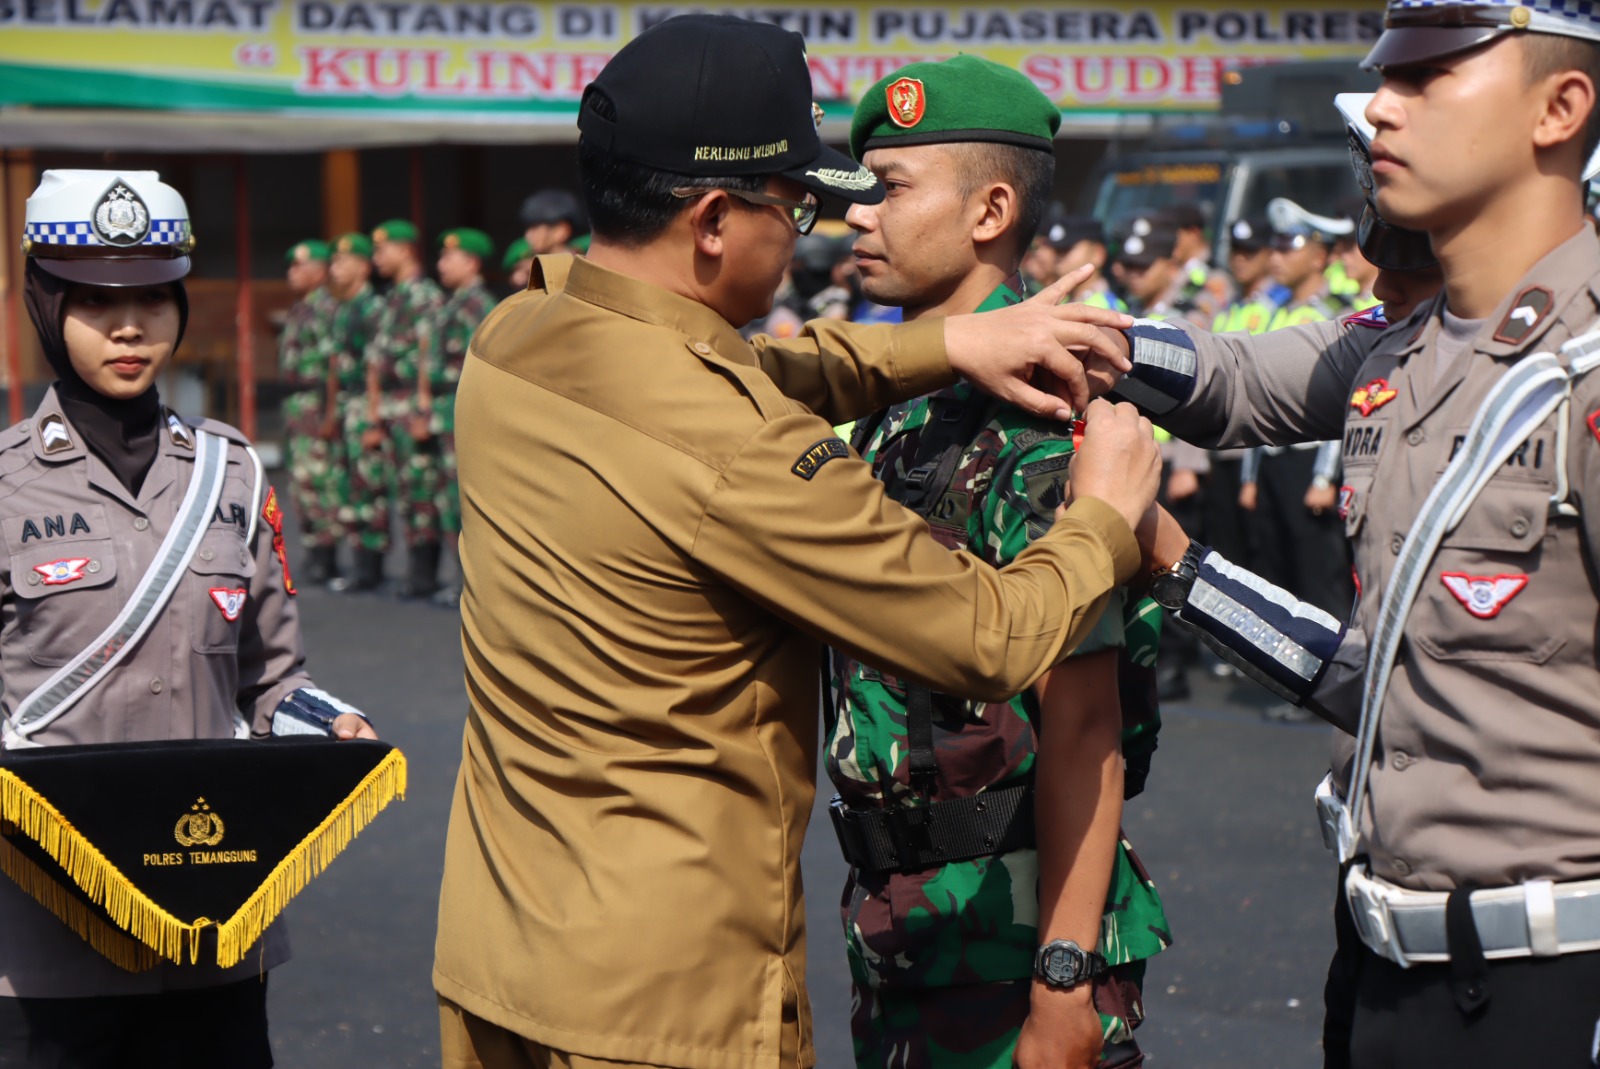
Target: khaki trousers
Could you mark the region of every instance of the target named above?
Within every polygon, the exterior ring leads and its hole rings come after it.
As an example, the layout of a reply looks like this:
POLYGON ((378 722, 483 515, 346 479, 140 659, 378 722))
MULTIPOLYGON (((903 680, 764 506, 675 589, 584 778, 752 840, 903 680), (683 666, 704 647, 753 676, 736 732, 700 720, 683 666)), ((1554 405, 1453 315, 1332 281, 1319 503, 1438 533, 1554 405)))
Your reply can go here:
POLYGON ((658 1066, 590 1058, 549 1048, 475 1016, 449 1001, 439 997, 442 1069, 664 1069, 658 1066))

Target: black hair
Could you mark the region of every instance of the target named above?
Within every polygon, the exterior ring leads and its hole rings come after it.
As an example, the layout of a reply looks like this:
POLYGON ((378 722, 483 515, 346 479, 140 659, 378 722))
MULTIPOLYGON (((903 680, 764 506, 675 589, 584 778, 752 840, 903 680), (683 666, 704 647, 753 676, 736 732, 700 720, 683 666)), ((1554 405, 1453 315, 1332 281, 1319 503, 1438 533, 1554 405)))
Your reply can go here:
MULTIPOLYGON (((1529 85, 1556 73, 1572 70, 1585 74, 1600 94, 1600 42, 1554 34, 1527 34, 1520 39, 1524 42, 1524 75, 1529 85)), ((1585 164, 1600 145, 1600 96, 1596 100, 1587 118, 1582 137, 1583 160, 1585 164)))
MULTIPOLYGON (((590 231, 597 237, 626 246, 638 247, 661 235, 679 213, 689 207, 692 201, 672 196, 673 188, 725 188, 751 192, 763 191, 770 176, 690 176, 631 162, 601 149, 586 139, 579 139, 578 168, 582 198, 588 215, 590 231)), ((614 108, 603 93, 591 92, 583 106, 595 108, 603 117, 614 118, 614 108)))
POLYGON ((1013 235, 1016 254, 1020 259, 1038 232, 1053 191, 1055 160, 1053 151, 993 142, 965 142, 951 146, 957 148, 959 187, 964 198, 990 182, 1003 182, 1011 186, 1018 194, 1018 221, 1013 235))

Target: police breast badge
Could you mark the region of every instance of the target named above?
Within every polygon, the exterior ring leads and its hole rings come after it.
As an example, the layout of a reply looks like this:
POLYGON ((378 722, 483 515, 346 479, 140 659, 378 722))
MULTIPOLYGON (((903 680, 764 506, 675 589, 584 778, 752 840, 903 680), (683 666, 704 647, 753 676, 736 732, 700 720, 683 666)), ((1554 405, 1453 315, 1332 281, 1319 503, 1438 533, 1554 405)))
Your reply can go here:
POLYGON ((1440 579, 1452 595, 1474 616, 1480 619, 1491 619, 1498 615, 1509 602, 1527 586, 1530 577, 1525 574, 1504 574, 1491 577, 1472 576, 1465 573, 1443 572, 1440 579))
POLYGON ((293 898, 406 788, 406 763, 401 752, 388 743, 300 735, 266 740, 190 740, 51 747, 0 752, 0 870, 112 963, 136 973, 164 961, 182 964, 207 960, 226 968, 239 962, 293 898))
POLYGON ((96 235, 103 244, 123 247, 140 244, 149 229, 149 213, 144 203, 130 187, 119 180, 101 198, 94 212, 93 222, 96 235))
POLYGON ((1397 390, 1391 387, 1385 379, 1380 378, 1373 380, 1355 392, 1350 401, 1350 407, 1358 410, 1363 417, 1369 417, 1374 411, 1392 401, 1397 395, 1397 390))

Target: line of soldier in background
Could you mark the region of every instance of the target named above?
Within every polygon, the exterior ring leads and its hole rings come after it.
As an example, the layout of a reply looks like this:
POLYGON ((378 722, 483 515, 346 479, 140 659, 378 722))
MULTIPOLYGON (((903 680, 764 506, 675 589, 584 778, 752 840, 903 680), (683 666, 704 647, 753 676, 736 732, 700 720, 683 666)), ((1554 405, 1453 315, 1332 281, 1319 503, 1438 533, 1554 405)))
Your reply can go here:
MULTIPOLYGON (((499 300, 485 280, 496 250, 490 235, 473 228, 448 229, 435 239, 437 283, 427 275, 423 238, 409 220, 394 218, 365 233, 298 242, 287 254, 289 287, 297 299, 285 317, 280 343, 286 464, 309 567, 306 579, 342 593, 379 591, 397 521, 406 547, 406 574, 395 587, 397 595, 454 607, 460 597, 458 562, 442 584, 441 558, 458 552, 460 513, 455 461, 454 393, 472 334, 499 300), (350 569, 341 566, 339 545, 350 545, 350 569)), ((562 189, 534 193, 523 205, 524 235, 511 242, 499 264, 513 293, 525 288, 534 256, 565 250, 581 252, 587 240, 586 223, 576 197, 562 189)))

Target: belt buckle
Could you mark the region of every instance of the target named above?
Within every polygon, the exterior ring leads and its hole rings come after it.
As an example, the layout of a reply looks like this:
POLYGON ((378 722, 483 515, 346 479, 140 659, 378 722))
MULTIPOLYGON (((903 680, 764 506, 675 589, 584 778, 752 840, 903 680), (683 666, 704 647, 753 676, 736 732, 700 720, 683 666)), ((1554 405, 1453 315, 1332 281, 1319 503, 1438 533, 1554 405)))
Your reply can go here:
POLYGON ((1319 824, 1324 845, 1327 850, 1337 852, 1339 848, 1339 829, 1345 809, 1345 802, 1338 794, 1333 785, 1333 776, 1331 772, 1325 776, 1316 789, 1314 799, 1319 819, 1319 824))
POLYGON ((1364 943, 1376 954, 1394 962, 1404 968, 1409 966, 1394 929, 1389 901, 1385 889, 1367 876, 1364 865, 1352 865, 1346 878, 1346 896, 1355 926, 1364 943))

